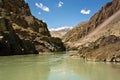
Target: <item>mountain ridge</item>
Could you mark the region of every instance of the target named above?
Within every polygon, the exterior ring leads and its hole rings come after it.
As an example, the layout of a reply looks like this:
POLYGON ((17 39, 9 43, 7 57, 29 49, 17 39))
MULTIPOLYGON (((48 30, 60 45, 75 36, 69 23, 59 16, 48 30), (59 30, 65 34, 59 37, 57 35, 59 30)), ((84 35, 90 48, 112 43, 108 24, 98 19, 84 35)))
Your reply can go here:
POLYGON ((98 26, 99 25, 105 21, 105 20, 116 12, 120 9, 120 1, 118 0, 112 0, 114 1, 107 3, 104 7, 100 8, 102 9, 100 10, 96 13, 95 12, 95 16, 94 14, 87 23, 80 25, 74 28, 66 34, 65 35, 63 39, 63 40, 65 43, 70 42, 74 42, 78 40, 79 39, 83 38, 84 37, 96 29, 98 26))
POLYGON ((12 55, 21 54, 26 54, 26 51, 28 55, 29 53, 33 54, 41 52, 44 52, 65 51, 65 49, 64 45, 61 40, 62 39, 51 37, 50 33, 47 27, 47 24, 41 20, 39 20, 32 15, 30 11, 30 9, 28 3, 24 3, 26 2, 23 0, 0 0, 0 18, 1 16, 0 25, 0 30, 1 28, 0 35, 4 38, 1 38, 0 43, 0 50, 3 52, 0 52, 0 55, 12 55), (11 28, 6 30, 8 31, 8 34, 6 35, 12 36, 8 38, 2 33, 5 33, 4 29, 6 29, 7 28, 11 28), (8 39, 9 45, 8 45, 4 42, 8 39), (8 50, 7 54, 6 53, 4 49, 8 50), (12 43, 12 39, 14 40, 14 44, 12 43), (11 51, 14 51, 14 53, 12 54, 11 51), (12 32, 10 31, 14 31, 13 35, 12 32), (20 43, 22 45, 19 45, 20 43), (19 46, 16 46, 17 44, 19 46), (33 53, 32 51, 33 49, 33 53), (19 41, 19 44, 18 43, 19 41), (32 45, 29 45, 30 44, 32 45), (16 47, 16 50, 15 48, 16 47))
POLYGON ((79 25, 72 30, 67 33, 63 38, 64 43, 65 42, 67 50, 78 50, 78 53, 74 55, 74 54, 69 56, 78 56, 84 58, 85 60, 96 61, 114 62, 120 62, 120 16, 120 0, 113 0, 113 1, 108 3, 103 7, 94 15, 93 15, 87 23, 80 25, 79 25))
POLYGON ((62 38, 65 34, 73 28, 74 27, 66 26, 64 27, 62 27, 49 29, 50 31, 51 36, 54 37, 62 38))

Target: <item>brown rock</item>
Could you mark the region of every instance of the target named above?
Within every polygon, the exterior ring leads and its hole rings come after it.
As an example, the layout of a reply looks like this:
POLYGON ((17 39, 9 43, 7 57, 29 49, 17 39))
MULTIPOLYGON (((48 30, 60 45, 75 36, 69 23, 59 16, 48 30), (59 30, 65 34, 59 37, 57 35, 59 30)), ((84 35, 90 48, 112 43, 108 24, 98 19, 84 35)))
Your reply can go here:
POLYGON ((119 62, 120 56, 119 58, 120 54, 120 38, 113 35, 109 35, 111 36, 103 37, 102 37, 95 41, 96 42, 88 43, 90 44, 86 46, 87 42, 84 46, 83 44, 82 47, 79 51, 80 56, 84 58, 85 58, 95 61, 103 61, 114 62, 112 61, 117 62, 119 62))
MULTIPOLYGON (((91 17, 89 21, 83 24, 80 24, 78 25, 66 34, 65 35, 63 38, 63 41, 67 44, 71 43, 75 43, 75 42, 77 43, 82 39, 84 38, 91 33, 96 30, 99 26, 100 25, 113 15, 115 13, 119 10, 120 10, 120 0, 112 0, 114 1, 107 3, 103 8, 102 6, 101 10, 99 10, 96 14, 91 17)), ((105 28, 106 29, 106 33, 105 31, 104 34, 95 35, 98 37, 97 39, 100 37, 98 36, 104 35, 108 35, 112 34, 112 35, 114 34, 115 36, 114 32, 118 34, 116 35, 120 35, 119 30, 120 32, 120 28, 116 27, 113 28, 115 29, 111 30, 112 27, 118 25, 119 27, 120 22, 119 24, 120 18, 117 18, 110 22, 110 24, 111 22, 113 26, 108 25, 110 26, 108 26, 108 30, 105 28), (109 29, 111 31, 108 31, 109 29), (115 30, 117 31, 112 31, 115 30)), ((73 47, 72 45, 68 47, 73 47)))
MULTIPOLYGON (((29 8, 28 4, 23 0, 0 0, 0 17, 4 17, 3 18, 8 20, 7 23, 1 20, 0 27, 1 32, 9 33, 10 32, 13 34, 7 34, 4 35, 1 33, 1 38, 5 36, 6 35, 6 36, 10 36, 9 39, 9 43, 17 43, 12 45, 16 45, 16 46, 10 46, 15 53, 16 53, 20 52, 18 53, 22 54, 30 52, 31 53, 36 53, 36 50, 34 50, 35 48, 39 51, 64 51, 65 49, 64 45, 60 39, 52 38, 48 30, 47 25, 46 23, 41 20, 39 20, 32 15, 29 8), (9 27, 10 29, 7 31, 6 31, 8 28, 7 26, 10 25, 9 27), (19 38, 14 38, 15 36, 19 38), (17 44, 19 44, 18 47, 17 47, 17 44), (19 51, 23 51, 23 53, 21 52, 19 51), (12 23, 12 28, 11 26, 12 23), (22 49, 21 47, 22 45, 22 49), (16 52, 17 50, 18 52, 16 52)), ((9 52, 8 53, 12 50, 11 49, 7 51, 9 52)), ((1 44, 0 46, 2 46, 2 42, 1 44)), ((8 37, 4 38, 6 39, 8 37)), ((8 46, 7 48, 9 49, 8 46)))
POLYGON ((34 44, 32 44, 32 42, 24 40, 22 40, 18 37, 13 29, 11 24, 8 22, 10 21, 4 18, 1 18, 0 21, 0 56, 3 55, 1 56, 5 55, 3 56, 10 55, 15 55, 30 54, 34 54, 38 53, 35 49, 34 44))

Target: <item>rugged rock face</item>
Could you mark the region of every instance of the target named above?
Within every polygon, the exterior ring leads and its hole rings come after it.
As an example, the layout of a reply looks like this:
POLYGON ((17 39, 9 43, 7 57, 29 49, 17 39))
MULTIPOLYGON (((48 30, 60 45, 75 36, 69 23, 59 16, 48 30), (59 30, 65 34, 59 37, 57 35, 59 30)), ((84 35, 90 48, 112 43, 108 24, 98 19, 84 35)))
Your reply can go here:
POLYGON ((79 46, 79 55, 87 60, 96 61, 106 61, 111 62, 115 61, 116 62, 120 62, 120 37, 117 37, 113 35, 109 35, 111 36, 105 36, 107 37, 104 36, 100 38, 94 42, 89 43, 85 43, 84 45, 79 46))
MULTIPOLYGON (((79 50, 78 54, 75 54, 75 56, 79 56, 85 58, 86 60, 97 61, 101 61, 116 62, 120 62, 120 29, 120 0, 113 0, 113 1, 108 3, 98 12, 87 22, 79 25, 75 28, 66 34, 63 38, 63 40, 66 44, 67 49, 70 50, 79 50)), ((72 54, 71 56, 73 56, 72 54)))
POLYGON ((0 31, 1 39, 0 43, 1 51, 0 51, 3 56, 3 54, 5 55, 20 54, 31 53, 35 54, 34 53, 50 51, 64 51, 65 49, 64 45, 60 39, 51 37, 51 36, 48 30, 47 26, 46 22, 45 24, 42 20, 39 20, 33 16, 32 15, 29 8, 28 4, 23 0, 0 0, 0 19, 1 17, 0 24, 0 31), (8 45, 6 45, 6 39, 8 43, 11 43, 8 45), (9 34, 6 33, 6 29, 7 29, 7 32, 11 33, 9 34), (5 48, 6 49, 8 50, 6 54, 5 48), (6 26, 9 26, 10 29, 8 29, 6 28, 9 28, 6 26), (13 53, 10 52, 13 51, 13 53), (6 37, 9 36, 11 37, 6 37))
POLYGON ((25 40, 21 40, 16 34, 12 27, 12 26, 13 25, 8 22, 10 21, 4 18, 0 18, 0 56, 3 55, 11 55, 20 54, 18 55, 27 54, 34 54, 32 53, 37 54, 38 53, 35 48, 34 44, 32 42, 25 40))
POLYGON ((61 39, 47 36, 41 34, 37 32, 35 32, 31 30, 23 28, 22 27, 17 25, 16 25, 14 22, 13 27, 16 32, 16 35, 17 33, 19 37, 24 40, 29 40, 34 42, 35 44, 36 50, 39 52, 47 52, 45 51, 50 52, 53 51, 51 52, 58 51, 65 51, 66 50, 63 43, 62 43, 61 39))
POLYGON ((47 36, 50 36, 49 31, 48 31, 46 23, 42 22, 42 20, 40 20, 36 19, 33 15, 32 17, 28 4, 25 3, 24 0, 13 0, 15 1, 11 0, 1 0, 0 3, 0 16, 4 17, 11 21, 13 23, 15 23, 20 26, 27 29, 28 28, 32 30, 40 33, 47 36))
POLYGON ((82 38, 83 38, 87 35, 93 31, 102 23, 112 15, 118 11, 119 9, 120 11, 120 0, 113 0, 113 1, 108 3, 103 7, 102 8, 102 9, 93 16, 91 17, 89 21, 83 24, 79 25, 78 25, 73 29, 66 34, 63 38, 63 40, 65 43, 70 42, 72 43, 73 42, 77 41, 82 38))

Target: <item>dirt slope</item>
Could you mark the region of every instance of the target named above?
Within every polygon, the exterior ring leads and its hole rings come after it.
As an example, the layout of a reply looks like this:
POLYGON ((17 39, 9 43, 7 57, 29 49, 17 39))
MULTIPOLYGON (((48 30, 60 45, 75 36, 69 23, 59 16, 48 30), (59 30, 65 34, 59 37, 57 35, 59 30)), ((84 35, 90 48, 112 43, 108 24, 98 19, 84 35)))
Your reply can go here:
POLYGON ((118 27, 120 23, 119 20, 120 22, 120 10, 119 12, 120 8, 120 0, 112 0, 114 1, 107 3, 103 8, 102 6, 101 10, 91 17, 89 21, 83 24, 79 25, 78 26, 74 28, 66 34, 65 35, 63 38, 64 43, 65 43, 67 48, 70 49, 77 49, 78 46, 82 44, 83 44, 88 41, 91 42, 96 40, 102 36, 107 35, 114 35, 119 36, 120 34, 120 28, 118 27))
MULTIPOLYGON (((118 11, 106 20, 100 25, 92 32, 86 36, 84 36, 86 37, 81 40, 78 40, 76 44, 73 46, 77 46, 83 44, 87 42, 92 42, 101 37, 104 35, 104 36, 107 35, 114 35, 119 36, 120 34, 120 27, 119 29, 120 26, 115 26, 119 28, 118 29, 119 32, 115 34, 112 34, 114 31, 114 33, 118 30, 112 31, 112 33, 106 34, 104 34, 106 33, 102 31, 104 31, 106 30, 104 29, 109 30, 107 29, 112 27, 108 27, 110 23, 112 26, 111 22, 114 22, 117 18, 118 20, 118 22, 120 22, 120 16, 119 18, 120 14, 120 10, 118 10, 118 11), (100 33, 101 33, 101 34, 100 35, 100 33)), ((117 23, 119 24, 120 24, 120 23, 117 23)), ((112 25, 114 26, 114 24, 112 25)), ((116 27, 114 27, 114 28, 115 28, 116 27)), ((109 32, 109 31, 108 30, 108 32, 109 32)))

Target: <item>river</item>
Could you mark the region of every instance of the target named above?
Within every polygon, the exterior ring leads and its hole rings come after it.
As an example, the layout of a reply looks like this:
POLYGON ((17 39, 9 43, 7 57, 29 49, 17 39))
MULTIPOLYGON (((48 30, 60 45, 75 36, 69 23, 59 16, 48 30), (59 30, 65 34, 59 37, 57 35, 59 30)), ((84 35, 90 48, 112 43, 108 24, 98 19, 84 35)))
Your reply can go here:
POLYGON ((96 62, 91 62, 85 61, 82 59, 78 58, 74 58, 67 56, 68 53, 67 51, 67 54, 63 54, 45 55, 26 55, 8 56, 0 57, 0 80, 120 80, 120 64, 116 63, 112 63, 96 62))

